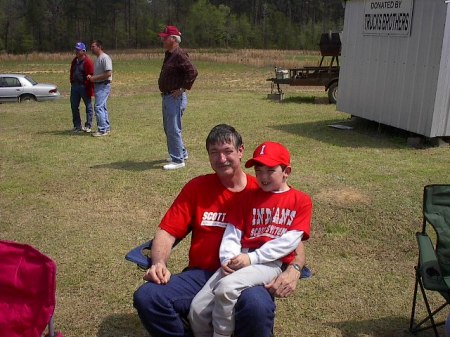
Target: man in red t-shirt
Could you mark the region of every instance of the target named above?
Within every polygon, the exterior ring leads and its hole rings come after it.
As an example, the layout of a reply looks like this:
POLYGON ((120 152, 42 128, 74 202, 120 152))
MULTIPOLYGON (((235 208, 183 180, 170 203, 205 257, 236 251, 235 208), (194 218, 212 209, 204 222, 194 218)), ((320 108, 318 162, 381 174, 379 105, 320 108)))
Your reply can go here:
POLYGON ((93 117, 92 95, 94 97, 94 87, 92 83, 87 80, 87 76, 93 74, 94 70, 93 63, 86 53, 86 45, 82 42, 78 42, 75 46, 76 55, 71 63, 70 72, 71 93, 70 98, 73 121, 73 132, 79 132, 83 131, 87 132, 91 132, 93 117), (81 99, 83 100, 86 110, 86 121, 83 127, 80 115, 79 107, 81 99))
MULTIPOLYGON (((221 124, 213 128, 206 139, 206 146, 211 166, 215 173, 197 177, 186 184, 163 218, 154 238, 151 253, 152 265, 143 277, 147 282, 134 293, 134 305, 145 327, 153 337, 184 336, 192 336, 191 332, 186 330, 183 323, 189 312, 191 301, 206 282, 220 266, 219 248, 230 210, 244 200, 248 193, 258 188, 255 178, 245 173, 240 166, 244 148, 241 137, 237 131, 229 125, 221 124), (172 275, 166 265, 175 240, 182 239, 192 231, 188 270, 176 275, 172 275)), ((275 305, 271 296, 286 297, 293 292, 297 284, 304 261, 303 244, 296 249, 297 256, 275 280, 264 287, 260 286, 247 289, 241 295, 235 307, 235 337, 270 337, 273 326, 275 305)))

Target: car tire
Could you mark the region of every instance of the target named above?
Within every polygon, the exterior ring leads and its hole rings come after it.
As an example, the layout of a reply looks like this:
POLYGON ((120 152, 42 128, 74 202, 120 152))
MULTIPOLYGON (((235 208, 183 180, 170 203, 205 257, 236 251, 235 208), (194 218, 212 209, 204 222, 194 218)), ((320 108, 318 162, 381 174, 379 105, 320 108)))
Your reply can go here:
POLYGON ((338 82, 334 82, 329 86, 328 91, 328 99, 330 104, 336 104, 337 100, 338 90, 338 82))
POLYGON ((28 103, 36 101, 36 97, 30 94, 25 94, 19 97, 19 102, 22 103, 28 103))

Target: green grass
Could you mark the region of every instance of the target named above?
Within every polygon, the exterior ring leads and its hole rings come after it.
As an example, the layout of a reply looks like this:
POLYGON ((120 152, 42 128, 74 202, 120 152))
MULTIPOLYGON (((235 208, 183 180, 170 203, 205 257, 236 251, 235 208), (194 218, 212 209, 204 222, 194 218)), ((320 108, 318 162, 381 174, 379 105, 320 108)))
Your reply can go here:
MULTIPOLYGON (((289 100, 282 104, 265 100, 271 86, 264 80, 272 75, 273 69, 198 61, 199 77, 189 97, 189 106, 184 118, 184 137, 190 153, 186 169, 170 172, 161 170, 166 152, 160 109, 161 103, 156 84, 161 60, 115 61, 113 91, 110 103, 112 136, 98 139, 85 135, 71 135, 68 72, 69 61, 21 62, 4 61, 0 66, 0 72, 34 71, 33 77, 38 81, 56 83, 64 96, 57 102, 0 105, 0 238, 31 244, 54 259, 58 263, 56 325, 66 336, 130 337, 146 336, 132 306, 132 293, 141 283, 142 273, 122 259, 128 250, 152 236, 162 216, 184 183, 194 177, 211 171, 203 143, 209 130, 218 123, 231 123, 242 133, 246 146, 245 159, 249 158, 254 148, 264 140, 280 141, 291 150, 293 170, 289 183, 311 195, 314 201, 312 236, 307 245, 307 260, 315 276, 311 280, 299 282, 295 295, 286 299, 277 299, 276 336, 406 336, 413 288, 413 267, 417 259, 414 234, 420 227, 422 188, 428 183, 449 183, 450 156, 448 148, 430 148, 418 150, 407 147, 405 137, 388 129, 379 130, 366 123, 353 123, 354 130, 345 131, 328 128, 331 123, 348 122, 349 115, 335 111, 335 106, 326 104, 326 94, 322 88, 284 88, 289 100)), ((170 268, 179 272, 186 263, 188 241, 173 252, 170 268)))

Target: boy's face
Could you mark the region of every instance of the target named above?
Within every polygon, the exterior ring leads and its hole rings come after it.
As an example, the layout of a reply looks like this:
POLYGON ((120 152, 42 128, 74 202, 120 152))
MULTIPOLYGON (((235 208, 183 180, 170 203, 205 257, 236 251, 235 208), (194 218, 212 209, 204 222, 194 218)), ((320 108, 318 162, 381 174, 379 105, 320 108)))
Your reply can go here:
POLYGON ((255 174, 260 188, 266 192, 270 192, 285 191, 289 188, 287 184, 287 178, 290 172, 290 166, 286 167, 283 171, 283 168, 280 164, 274 167, 270 167, 262 165, 255 165, 255 174))

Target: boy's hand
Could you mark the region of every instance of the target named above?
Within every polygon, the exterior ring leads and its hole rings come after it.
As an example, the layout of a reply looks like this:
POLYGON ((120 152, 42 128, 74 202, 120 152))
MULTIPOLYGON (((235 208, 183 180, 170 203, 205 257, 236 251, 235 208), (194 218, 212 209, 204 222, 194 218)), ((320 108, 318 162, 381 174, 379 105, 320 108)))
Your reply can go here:
POLYGON ((229 260, 227 263, 226 261, 226 263, 222 265, 222 271, 225 276, 230 274, 234 272, 234 270, 229 266, 230 262, 229 260))
POLYGON ((231 259, 228 265, 231 269, 236 270, 243 268, 252 264, 248 255, 249 254, 239 254, 239 255, 231 259))

